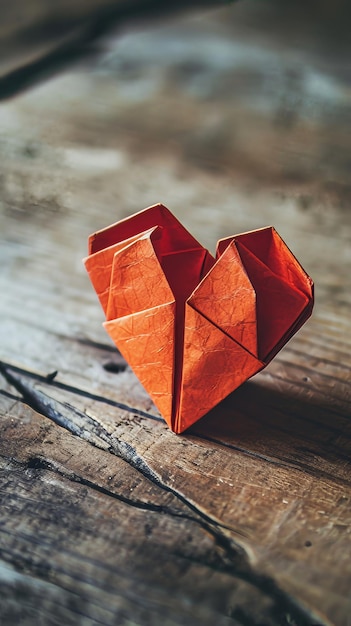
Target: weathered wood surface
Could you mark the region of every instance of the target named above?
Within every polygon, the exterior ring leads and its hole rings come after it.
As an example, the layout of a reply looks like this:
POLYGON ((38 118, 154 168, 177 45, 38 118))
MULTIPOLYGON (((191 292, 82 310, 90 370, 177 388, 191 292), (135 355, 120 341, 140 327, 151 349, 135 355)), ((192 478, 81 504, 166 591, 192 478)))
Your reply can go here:
POLYGON ((326 70, 321 57, 308 56, 299 71, 289 47, 281 58, 265 44, 240 66, 248 44, 244 36, 233 44, 225 15, 215 26, 203 20, 176 23, 142 35, 127 35, 93 72, 76 71, 2 107, 0 116, 1 184, 0 354, 2 361, 1 393, 0 624, 160 624, 300 626, 316 624, 347 626, 351 615, 350 342, 350 250, 349 181, 350 145, 347 133, 349 91, 344 87, 341 61, 336 71, 326 70), (101 329, 102 315, 81 263, 89 232, 156 201, 162 201, 212 250, 219 237, 273 223, 316 282, 316 309, 311 320, 264 371, 238 390, 183 436, 172 435, 147 396, 101 329))
POLYGON ((197 8, 204 9, 225 4, 227 0, 181 0, 164 2, 159 0, 63 0, 47 2, 43 0, 14 0, 10 3, 5 0, 0 0, 0 101, 8 99, 63 70, 81 59, 96 53, 101 44, 101 38, 113 31, 119 31, 133 24, 138 24, 157 19, 164 16, 188 12, 197 8))

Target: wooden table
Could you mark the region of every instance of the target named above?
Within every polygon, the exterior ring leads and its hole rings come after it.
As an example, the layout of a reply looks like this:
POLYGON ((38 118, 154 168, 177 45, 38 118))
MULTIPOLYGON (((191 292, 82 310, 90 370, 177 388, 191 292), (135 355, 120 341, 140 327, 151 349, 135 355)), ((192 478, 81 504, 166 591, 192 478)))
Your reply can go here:
POLYGON ((289 48, 279 57, 280 43, 260 43, 265 64, 259 64, 259 47, 254 45, 244 68, 237 60, 247 53, 251 38, 229 26, 221 13, 217 22, 201 19, 174 22, 150 31, 122 36, 118 47, 92 70, 80 68, 2 106, 0 115, 1 289, 1 393, 0 623, 28 625, 202 625, 302 626, 351 624, 350 333, 350 189, 347 172, 351 160, 347 127, 350 96, 340 77, 307 53, 304 67, 289 48), (267 368, 236 391, 183 436, 172 435, 143 389, 101 328, 102 314, 81 262, 89 233, 160 200, 169 207, 201 242, 213 249, 217 238, 273 223, 316 282, 316 305, 313 317, 267 368), (219 58, 222 44, 233 65, 228 69, 219 58), (331 89, 326 96, 317 78, 331 89))

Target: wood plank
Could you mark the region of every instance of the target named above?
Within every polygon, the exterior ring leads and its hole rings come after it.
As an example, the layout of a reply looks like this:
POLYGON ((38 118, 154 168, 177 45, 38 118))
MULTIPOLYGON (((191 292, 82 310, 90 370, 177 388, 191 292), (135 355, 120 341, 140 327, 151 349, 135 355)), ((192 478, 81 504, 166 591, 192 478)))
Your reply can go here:
MULTIPOLYGON (((236 624, 235 615, 247 614, 247 619, 265 618, 267 624, 276 623, 271 617, 272 610, 283 619, 289 608, 289 599, 277 588, 274 602, 268 579, 257 580, 246 567, 244 554, 240 547, 230 543, 215 523, 209 525, 187 501, 180 502, 166 485, 164 489, 147 481, 121 459, 86 445, 22 406, 11 403, 7 420, 2 421, 6 444, 2 451, 2 506, 1 555, 3 560, 12 564, 23 576, 12 581, 12 593, 19 593, 22 586, 32 595, 32 587, 45 588, 40 581, 46 581, 48 595, 47 606, 39 603, 38 614, 42 617, 45 608, 51 613, 59 603, 59 620, 64 611, 70 620, 88 617, 88 623, 110 623, 119 618, 124 625, 128 615, 133 615, 136 622, 178 624, 203 623, 236 624), (70 607, 69 598, 74 594, 77 600, 70 607), (61 586, 65 593, 57 593, 61 586), (250 606, 255 598, 256 606, 250 606)), ((304 613, 292 605, 291 612, 304 619, 304 613)), ((24 612, 34 607, 30 599, 22 608, 24 612)), ((11 598, 11 583, 8 593, 11 598)))
MULTIPOLYGON (((329 170, 340 186, 327 187, 319 154, 340 140, 342 155, 347 155, 348 141, 342 126, 342 112, 348 97, 342 92, 333 100, 334 114, 340 114, 341 125, 331 128, 318 109, 314 121, 303 111, 296 128, 282 130, 264 113, 237 100, 235 106, 213 86, 228 76, 204 52, 204 43, 211 48, 212 23, 194 21, 187 32, 197 41, 208 76, 210 97, 192 96, 179 82, 167 83, 172 67, 176 75, 183 57, 168 59, 166 41, 176 42, 184 23, 145 35, 142 74, 153 86, 155 41, 164 52, 165 74, 158 86, 133 102, 132 82, 115 69, 116 58, 88 75, 79 70, 3 106, 0 121, 1 185, 0 239, 1 385, 0 392, 1 440, 0 611, 2 624, 52 624, 242 624, 271 626, 346 625, 350 611, 351 443, 350 400, 350 258, 351 222, 342 202, 347 185, 342 157, 331 162, 329 170), (214 249, 217 238, 273 223, 316 281, 316 308, 311 320, 264 371, 240 388, 180 438, 170 433, 151 401, 100 327, 103 317, 82 266, 88 233, 161 199, 203 243, 214 249), (235 128, 242 138, 234 145, 219 130, 235 128), (306 161, 311 165, 305 178, 289 179, 286 167, 306 173, 306 161), (120 93, 115 93, 114 72, 118 74, 120 93)), ((141 70, 132 53, 137 39, 121 40, 120 57, 141 70)), ((215 43, 223 36, 228 55, 232 50, 218 21, 215 43)), ((192 49, 184 34, 184 48, 192 49)))

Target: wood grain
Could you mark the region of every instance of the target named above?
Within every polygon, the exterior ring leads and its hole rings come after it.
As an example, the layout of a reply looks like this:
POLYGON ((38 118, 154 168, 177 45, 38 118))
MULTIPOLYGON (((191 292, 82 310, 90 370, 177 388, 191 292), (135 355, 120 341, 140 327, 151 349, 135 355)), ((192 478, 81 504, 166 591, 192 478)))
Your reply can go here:
MULTIPOLYGON (((0 545, 0 624, 212 625, 277 626, 347 625, 350 613, 351 441, 350 402, 350 252, 351 224, 346 202, 348 183, 344 168, 348 145, 343 135, 343 158, 330 158, 328 187, 320 156, 343 132, 339 124, 301 112, 297 127, 278 131, 268 113, 244 107, 237 98, 230 113, 227 94, 196 98, 176 82, 169 84, 170 67, 179 68, 181 62, 174 52, 162 82, 138 101, 130 86, 138 83, 136 65, 132 79, 117 73, 113 61, 105 75, 107 59, 96 72, 77 71, 3 106, 0 121, 1 180, 0 247, 1 338, 0 545), (103 317, 82 265, 89 233, 159 200, 165 202, 201 242, 212 250, 218 238, 273 223, 316 282, 316 309, 310 321, 264 371, 237 390, 182 437, 172 434, 128 367, 101 329, 103 317), (227 144, 225 135, 208 134, 208 125, 219 111, 224 124, 244 121, 240 143, 227 144), (254 133, 258 142, 270 136, 267 152, 279 143, 284 166, 250 143, 254 133), (294 162, 295 172, 303 172, 307 161, 313 164, 304 178, 289 178, 284 167, 294 162), (115 70, 122 93, 115 94, 115 70), (232 163, 247 156, 236 169, 232 163), (222 144, 227 151, 215 153, 222 144)), ((183 21, 163 33, 160 27, 144 38, 143 76, 152 82, 155 61, 145 62, 157 42, 167 57, 167 42, 185 29, 183 21)), ((195 20, 189 31, 208 47, 213 22, 195 20)), ((335 115, 345 107, 346 94, 333 101, 335 115)), ((119 55, 133 58, 125 40, 119 55)), ((216 74, 208 69, 209 91, 216 74)))
POLYGON ((10 4, 1 0, 0 5, 1 16, 0 31, 0 100, 5 100, 12 97, 62 71, 81 60, 96 53, 100 45, 99 40, 108 33, 130 27, 131 24, 148 22, 165 15, 217 6, 225 3, 227 0, 199 0, 170 2, 166 3, 158 0, 91 0, 87 2, 80 0, 48 3, 42 0, 16 0, 10 4))

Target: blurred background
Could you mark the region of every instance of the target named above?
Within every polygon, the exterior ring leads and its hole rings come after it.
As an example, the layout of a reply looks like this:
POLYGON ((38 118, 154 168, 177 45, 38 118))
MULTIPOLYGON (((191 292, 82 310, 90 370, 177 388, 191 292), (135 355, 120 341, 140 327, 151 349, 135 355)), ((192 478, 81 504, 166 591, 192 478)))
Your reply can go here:
POLYGON ((23 86, 31 87, 4 101, 0 108, 0 194, 2 229, 7 244, 33 245, 33 269, 50 247, 55 250, 64 243, 67 253, 60 264, 74 269, 72 280, 77 287, 84 284, 80 260, 85 252, 88 233, 161 200, 213 251, 217 238, 273 223, 312 276, 318 278, 318 294, 345 301, 349 276, 350 247, 351 151, 350 22, 351 8, 342 0, 299 1, 250 0, 228 3, 198 2, 192 10, 173 12, 174 3, 168 3, 168 16, 162 15, 162 3, 142 2, 123 3, 99 0, 56 2, 1 2, 0 51, 2 77, 0 97, 7 95, 7 73, 43 58, 68 41, 63 73, 55 73, 61 63, 44 63, 38 84, 28 68, 23 86), (330 235, 338 238, 337 247, 330 235))

